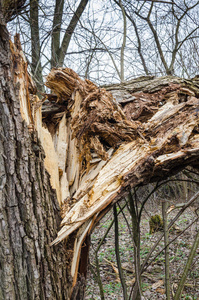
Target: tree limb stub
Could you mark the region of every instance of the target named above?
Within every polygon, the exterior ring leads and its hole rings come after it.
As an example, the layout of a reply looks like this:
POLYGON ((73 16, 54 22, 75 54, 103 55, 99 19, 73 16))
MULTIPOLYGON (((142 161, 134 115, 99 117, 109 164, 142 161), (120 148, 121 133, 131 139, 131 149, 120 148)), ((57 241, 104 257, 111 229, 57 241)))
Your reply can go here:
POLYGON ((82 80, 73 70, 66 68, 58 68, 51 71, 47 78, 46 86, 52 90, 52 94, 45 94, 45 101, 42 107, 43 115, 43 125, 41 119, 41 106, 37 99, 33 102, 31 116, 27 109, 31 105, 26 103, 31 100, 25 95, 21 95, 22 115, 27 116, 28 122, 33 122, 45 152, 45 165, 51 177, 51 185, 56 191, 59 202, 62 209, 62 227, 52 245, 58 243, 74 232, 75 238, 71 271, 74 286, 76 281, 82 245, 87 235, 108 208, 126 194, 128 189, 159 180, 179 171, 188 165, 198 166, 199 148, 199 129, 198 125, 199 97, 198 78, 187 80, 170 76, 159 78, 147 76, 117 85, 100 88, 88 80, 82 80))

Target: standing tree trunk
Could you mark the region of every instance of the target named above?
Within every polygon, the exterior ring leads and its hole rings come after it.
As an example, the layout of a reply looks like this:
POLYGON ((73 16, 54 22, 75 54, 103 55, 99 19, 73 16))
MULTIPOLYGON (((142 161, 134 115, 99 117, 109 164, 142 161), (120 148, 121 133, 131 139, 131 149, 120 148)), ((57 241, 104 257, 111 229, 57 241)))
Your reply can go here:
POLYGON ((44 168, 44 153, 40 146, 36 133, 31 128, 31 124, 29 124, 29 131, 26 123, 22 119, 20 109, 19 97, 22 91, 28 98, 28 86, 21 89, 25 81, 21 74, 20 82, 15 81, 19 68, 23 66, 25 73, 27 66, 21 64, 20 56, 11 56, 9 37, 6 27, 2 20, 2 15, 0 15, 0 119, 0 236, 1 243, 0 252, 0 299, 60 299, 68 299, 70 292, 70 276, 67 271, 68 257, 67 246, 63 243, 55 249, 49 246, 57 231, 60 220, 60 211, 55 192, 51 187, 49 175, 44 168), (15 65, 12 64, 12 59, 15 59, 15 65))
MULTIPOLYGON (((55 62, 52 58, 52 63, 51 67, 58 66, 63 66, 64 62, 64 59, 68 49, 71 38, 72 35, 74 31, 81 16, 85 9, 88 2, 88 0, 81 0, 66 30, 64 34, 63 40, 62 40, 60 48, 58 53, 56 53, 57 57, 56 58, 57 60, 55 65, 55 62)), ((58 42, 57 40, 56 42, 58 42)))
POLYGON ((98 87, 88 80, 83 81, 75 72, 67 68, 53 69, 47 78, 47 85, 55 94, 45 94, 48 99, 42 109, 43 125, 41 119, 41 101, 37 98, 35 88, 27 71, 27 67, 17 36, 14 45, 10 42, 4 22, 0 21, 0 122, 1 127, 0 136, 0 234, 1 238, 0 259, 0 298, 5 299, 83 299, 89 248, 89 235, 97 223, 113 204, 127 194, 129 189, 161 179, 177 172, 187 165, 198 163, 199 153, 199 131, 198 127, 199 93, 197 77, 191 81, 172 77, 155 78, 151 77, 144 77, 110 88, 115 97, 122 101, 120 107, 110 92, 98 87), (58 233, 58 226, 60 222, 60 206, 63 219, 61 229, 58 233), (58 237, 54 240, 57 231, 58 237))
POLYGON ((44 86, 42 73, 41 54, 40 38, 39 27, 39 9, 38 0, 30 0, 30 19, 31 39, 31 57, 32 59, 31 64, 31 68, 33 76, 37 86, 37 88, 39 92, 43 92, 44 90, 44 86))

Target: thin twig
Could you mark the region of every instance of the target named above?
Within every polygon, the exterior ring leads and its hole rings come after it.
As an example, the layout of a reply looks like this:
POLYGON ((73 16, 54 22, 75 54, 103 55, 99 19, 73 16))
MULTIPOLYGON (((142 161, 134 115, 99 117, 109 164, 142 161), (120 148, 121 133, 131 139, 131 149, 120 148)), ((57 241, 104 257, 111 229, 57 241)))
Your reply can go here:
POLYGON ((127 292, 126 282, 125 281, 121 265, 121 263, 119 251, 119 239, 118 222, 118 217, 117 213, 116 204, 114 204, 113 209, 115 224, 115 250, 117 263, 119 274, 120 279, 123 291, 123 294, 124 300, 126 300, 128 299, 127 292))

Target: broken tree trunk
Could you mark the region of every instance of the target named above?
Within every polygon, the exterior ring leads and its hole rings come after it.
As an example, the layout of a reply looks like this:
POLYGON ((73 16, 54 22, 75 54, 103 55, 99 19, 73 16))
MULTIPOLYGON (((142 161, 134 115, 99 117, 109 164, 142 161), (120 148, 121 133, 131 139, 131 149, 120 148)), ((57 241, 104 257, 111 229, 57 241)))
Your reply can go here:
MULTIPOLYGON (((58 159, 59 183, 60 187, 57 193, 61 193, 60 200, 62 211, 62 227, 52 245, 58 243, 75 232, 75 239, 71 273, 73 280, 73 286, 76 283, 83 242, 100 219, 113 203, 125 196, 129 187, 134 187, 162 179, 181 170, 186 166, 197 164, 199 152, 198 116, 199 106, 199 99, 198 78, 187 80, 169 76, 161 78, 147 77, 142 77, 127 83, 100 88, 87 80, 83 81, 73 70, 67 69, 53 69, 47 78, 46 84, 54 94, 46 95, 48 101, 43 108, 43 122, 51 134, 57 155, 62 159, 58 159), (59 137, 63 137, 62 143, 65 147, 59 148, 59 137), (60 125, 65 122, 64 126, 60 125)), ((83 270, 86 271, 86 260, 83 270)))
POLYGON ((68 246, 63 243, 55 249, 49 246, 58 229, 60 222, 60 211, 55 192, 51 187, 49 175, 44 166, 44 152, 41 147, 33 122, 34 112, 31 102, 37 107, 37 101, 34 95, 34 87, 27 72, 27 67, 17 37, 13 46, 9 41, 9 36, 0 11, 0 128, 0 250, 0 299, 9 300, 26 299, 69 299, 71 287, 71 277, 67 267, 69 258, 68 246))
MULTIPOLYGON (((19 291, 28 294, 30 288, 33 298, 68 299, 72 285, 74 287, 71 298, 83 298, 84 291, 79 283, 83 283, 86 275, 89 246, 89 235, 97 223, 116 201, 124 197, 130 188, 156 181, 176 173, 188 165, 198 166, 199 138, 198 127, 199 97, 198 78, 187 80, 169 76, 161 78, 142 77, 127 83, 100 88, 88 80, 83 81, 75 72, 69 69, 53 69, 47 78, 46 85, 52 90, 52 94, 46 94, 41 102, 37 97, 33 82, 27 72, 27 67, 17 38, 14 47, 11 43, 14 79, 14 85, 20 105, 21 119, 13 90, 13 85, 4 87, 4 78, 9 82, 10 75, 6 78, 10 66, 7 60, 2 59, 1 68, 3 98, 2 115, 8 115, 14 123, 4 128, 5 119, 2 123, 8 143, 4 141, 0 149, 4 157, 10 157, 10 165, 6 161, 2 164, 6 169, 1 171, 3 197, 3 213, 9 212, 9 220, 6 219, 8 230, 3 240, 10 243, 9 262, 13 262, 16 239, 14 234, 9 241, 9 231, 11 235, 15 226, 11 221, 16 222, 22 240, 20 261, 14 259, 15 266, 10 269, 10 275, 13 280, 12 299, 17 299, 19 291), (56 202, 52 197, 51 187, 54 189, 61 208, 62 219, 60 231, 55 239, 56 224, 54 223, 56 202), (27 258, 31 267, 35 256, 35 273, 27 269, 27 258), (52 245, 57 244, 66 238, 66 246, 49 246, 50 240, 52 245), (26 269, 24 280, 20 281, 19 271, 26 269), (64 268, 70 268, 71 282, 64 272, 64 268), (15 211, 19 208, 24 214, 12 215, 11 211, 15 211), (59 274, 56 278, 57 261, 59 261, 59 274), (13 149, 9 150, 10 141, 13 141, 13 149), (9 182, 15 182, 16 188, 11 187, 9 182), (50 175, 50 182, 42 162, 50 175), (27 280, 22 289, 19 284, 27 280), (40 148, 38 143, 42 145, 45 156, 40 148), (29 234, 30 225, 34 227, 29 234), (18 282, 13 281, 19 275, 18 282), (13 194, 16 201, 11 201, 13 194), (34 289, 29 285, 34 282, 34 289), (29 281, 29 271, 32 275, 29 281), (35 223, 30 221, 35 218, 35 223)), ((1 31, 1 45, 5 45, 4 31, 1 31)), ((7 266, 6 264, 2 276, 6 278, 7 266)), ((3 295, 9 291, 2 287, 3 295)))

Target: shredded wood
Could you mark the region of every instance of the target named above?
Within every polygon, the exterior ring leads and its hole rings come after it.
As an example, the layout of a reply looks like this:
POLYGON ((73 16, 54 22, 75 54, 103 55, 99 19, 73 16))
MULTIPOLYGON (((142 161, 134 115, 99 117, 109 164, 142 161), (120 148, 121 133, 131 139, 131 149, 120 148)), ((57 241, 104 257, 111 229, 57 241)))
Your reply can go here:
MULTIPOLYGON (((199 78, 189 81, 169 76, 161 78, 144 77, 119 86, 107 87, 108 91, 104 88, 99 88, 88 81, 84 81, 70 69, 53 69, 49 75, 46 84, 57 96, 57 103, 65 104, 68 117, 68 123, 70 134, 69 143, 73 143, 73 150, 77 157, 75 161, 80 166, 75 171, 69 184, 70 195, 74 205, 68 208, 68 199, 63 206, 64 216, 61 229, 54 243, 58 242, 69 235, 87 220, 104 209, 109 205, 123 196, 129 186, 133 187, 163 178, 178 171, 183 167, 194 162, 198 157, 199 150, 198 117, 199 101, 197 83, 199 78), (120 105, 116 100, 120 90, 120 105), (110 155, 109 149, 113 150, 110 155), (113 90, 113 95, 109 92, 113 90)), ((70 159, 75 159, 73 154, 70 159)))
MULTIPOLYGON (((35 92, 33 87, 27 88, 27 70, 26 65, 20 62, 24 75, 15 79, 21 82, 20 96, 21 114, 25 121, 36 129, 46 155, 44 163, 50 175, 52 186, 56 191, 63 218, 60 230, 56 239, 52 241, 52 245, 58 243, 72 234, 75 241, 71 269, 74 285, 76 281, 82 246, 86 237, 104 214, 110 209, 111 205, 126 195, 127 189, 159 180, 176 173, 188 165, 198 167, 199 149, 199 81, 198 76, 191 80, 187 80, 170 76, 159 78, 149 77, 142 77, 122 84, 100 88, 88 80, 82 80, 72 69, 53 69, 47 77, 46 85, 53 93, 44 95, 42 110, 40 106, 34 110, 35 105, 31 106, 31 98, 35 92)), ((13 53, 18 52, 18 61, 20 61, 20 50, 13 49, 13 53)))

